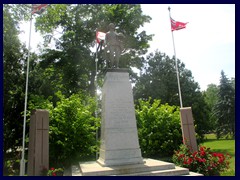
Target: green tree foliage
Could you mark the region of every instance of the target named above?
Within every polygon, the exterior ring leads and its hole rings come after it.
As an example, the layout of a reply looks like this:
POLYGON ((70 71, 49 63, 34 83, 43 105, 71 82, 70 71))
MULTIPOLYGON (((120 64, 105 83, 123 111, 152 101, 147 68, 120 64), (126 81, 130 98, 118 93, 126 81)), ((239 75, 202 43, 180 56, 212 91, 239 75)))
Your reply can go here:
POLYGON ((96 136, 96 127, 99 126, 100 121, 93 116, 96 107, 95 102, 92 98, 82 93, 74 94, 67 98, 59 92, 56 93, 59 98, 59 100, 54 108, 51 100, 46 100, 44 97, 35 95, 31 97, 31 101, 29 105, 31 109, 41 109, 43 108, 49 110, 50 114, 50 129, 49 133, 50 151, 50 165, 55 167, 58 166, 63 167, 68 167, 71 163, 86 159, 87 158, 93 157, 97 149, 96 136))
POLYGON ((161 99, 162 103, 176 104, 178 103, 179 104, 178 94, 177 94, 176 77, 175 71, 174 65, 175 63, 173 59, 172 60, 167 56, 165 54, 161 54, 158 50, 154 53, 156 54, 152 53, 148 56, 146 60, 144 69, 142 69, 141 75, 138 80, 134 89, 134 93, 135 99, 139 99, 139 98, 147 100, 150 96, 153 99, 161 99))
POLYGON ((16 25, 18 25, 17 23, 21 21, 28 21, 30 19, 31 13, 31 4, 4 4, 4 10, 8 11, 10 14, 11 18, 15 21, 16 25))
POLYGON ((209 126, 208 124, 209 130, 210 132, 214 132, 215 129, 217 124, 216 119, 216 118, 213 112, 213 108, 217 102, 218 98, 219 89, 217 85, 213 84, 209 84, 206 91, 203 92, 204 98, 205 101, 209 108, 210 113, 209 116, 209 122, 208 120, 209 126))
MULTIPOLYGON (((22 46, 18 38, 19 31, 18 31, 16 22, 12 19, 11 14, 7 8, 3 8, 3 32, 4 30, 3 37, 3 66, 4 70, 3 75, 4 75, 3 84, 4 88, 3 93, 4 98, 3 105, 4 109, 3 110, 4 119, 3 117, 4 127, 4 152, 11 148, 13 153, 21 143, 19 135, 22 135, 22 126, 23 118, 21 114, 23 110, 24 106, 24 95, 23 93, 25 89, 25 85, 24 64, 26 59, 25 55, 25 50, 22 46)), ((4 157, 7 157, 6 153, 4 157)))
POLYGON ((138 128, 139 140, 140 145, 143 156, 148 157, 160 157, 172 155, 174 151, 178 148, 182 141, 182 137, 180 123, 179 108, 176 106, 170 106, 167 104, 161 104, 159 100, 154 100, 152 104, 150 99, 147 101, 139 100, 139 104, 136 109, 136 115, 138 128))
POLYGON ((216 103, 218 98, 217 94, 219 93, 219 89, 217 85, 213 84, 209 84, 206 91, 204 92, 205 96, 205 100, 210 107, 212 108, 216 103))
MULTIPOLYGON (((145 67, 141 72, 136 84, 134 88, 134 98, 137 99, 141 98, 145 100, 150 97, 153 99, 161 99, 161 103, 167 103, 170 105, 174 105, 179 106, 179 100, 177 80, 175 65, 175 60, 173 57, 172 59, 163 53, 157 51, 154 53, 152 53, 146 58, 145 67)), ((193 116, 195 121, 196 129, 198 136, 198 140, 202 140, 204 136, 205 130, 207 126, 208 114, 208 109, 206 108, 206 104, 203 97, 198 85, 195 81, 190 70, 186 69, 184 63, 181 63, 179 59, 178 62, 177 60, 179 72, 181 89, 183 104, 184 107, 192 107, 193 116)))
POLYGON ((217 138, 219 138, 229 134, 234 138, 235 138, 235 88, 234 86, 235 82, 233 78, 231 81, 226 77, 224 71, 221 71, 221 75, 218 95, 218 99, 214 107, 214 113, 217 119, 217 129, 216 127, 217 138))
POLYGON ((54 95, 59 91, 63 92, 61 93, 65 95, 67 95, 68 94, 66 89, 64 85, 62 76, 63 76, 62 72, 53 67, 53 65, 50 65, 44 68, 43 68, 39 65, 41 64, 35 63, 37 58, 37 56, 34 62, 33 60, 30 67, 29 78, 29 92, 34 95, 37 95, 42 96, 46 99, 51 98, 52 102, 55 107, 57 101, 59 100, 58 96, 54 95))
MULTIPOLYGON (((43 35, 54 32, 57 29, 62 31, 62 35, 56 42, 56 50, 45 49, 42 53, 41 67, 44 68, 50 65, 53 65, 54 69, 62 74, 62 79, 65 89, 69 90, 65 93, 69 95, 76 92, 80 89, 85 90, 94 94, 95 60, 95 55, 92 51, 95 45, 95 35, 97 30, 107 32, 108 30, 108 25, 110 22, 115 23, 118 28, 118 31, 123 33, 126 36, 125 41, 125 45, 126 51, 120 61, 120 66, 125 67, 134 67, 141 68, 143 64, 141 56, 147 52, 148 45, 148 41, 151 40, 152 35, 147 35, 145 31, 137 33, 138 28, 145 23, 150 21, 150 17, 143 15, 141 10, 140 5, 121 4, 79 4, 75 5, 65 4, 54 4, 49 6, 42 16, 37 17, 36 22, 36 27, 43 35)), ((100 50, 98 57, 98 69, 103 73, 106 68, 106 62, 100 50)))

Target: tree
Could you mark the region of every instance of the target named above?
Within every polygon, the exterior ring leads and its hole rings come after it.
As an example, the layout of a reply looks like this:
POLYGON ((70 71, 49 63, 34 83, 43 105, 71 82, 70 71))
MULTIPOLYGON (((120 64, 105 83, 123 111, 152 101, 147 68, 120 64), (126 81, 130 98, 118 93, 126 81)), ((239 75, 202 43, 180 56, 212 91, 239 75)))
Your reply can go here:
MULTIPOLYGON (((134 97, 136 100, 142 98, 140 99, 146 100, 150 97, 153 99, 161 99, 161 103, 167 103, 170 105, 174 105, 179 106, 179 100, 177 80, 176 73, 175 64, 175 60, 157 50, 155 53, 151 53, 146 59, 145 66, 142 70, 134 88, 134 97)), ((196 131, 199 136, 199 140, 202 140, 205 132, 208 118, 208 111, 201 92, 198 85, 195 81, 190 70, 186 69, 184 63, 177 61, 179 71, 181 90, 183 103, 184 107, 192 107, 193 116, 195 121, 196 131)))
POLYGON ((205 100, 207 103, 211 108, 216 104, 218 96, 217 98, 217 94, 219 93, 219 89, 217 85, 213 84, 209 84, 207 87, 207 90, 204 92, 205 96, 205 100))
MULTIPOLYGON (((13 15, 10 10, 10 9, 4 6, 3 13, 3 66, 4 70, 3 75, 4 76, 3 83, 3 108, 4 139, 4 150, 3 148, 4 156, 4 160, 10 159, 11 162, 13 162, 13 166, 18 165, 14 161, 19 158, 20 160, 19 153, 17 150, 19 146, 21 146, 22 141, 21 141, 23 126, 23 118, 22 114, 24 107, 25 76, 24 70, 26 61, 27 51, 25 46, 21 45, 20 41, 18 38, 19 31, 17 22, 13 19, 13 15)), ((4 172, 5 174, 6 170, 5 168, 4 172)), ((3 161, 6 163, 8 161, 3 161)))
POLYGON ((4 104, 4 125, 5 129, 4 134, 4 153, 7 149, 12 148, 13 141, 19 141, 19 138, 16 138, 16 135, 21 132, 21 127, 22 117, 20 112, 23 110, 24 105, 23 103, 24 97, 22 92, 24 92, 24 76, 23 72, 24 68, 24 54, 20 52, 22 47, 17 35, 18 35, 19 31, 17 30, 16 23, 12 18, 10 13, 5 7, 3 13, 4 21, 3 28, 4 32, 3 37, 3 57, 4 79, 3 83, 4 87, 3 93, 4 99, 3 106, 4 104))
MULTIPOLYGON (((62 35, 56 43, 57 50, 52 50, 46 49, 42 52, 42 56, 40 64, 42 68, 52 65, 56 71, 62 74, 62 80, 66 91, 65 93, 69 95, 76 92, 80 89, 87 91, 94 95, 95 85, 94 87, 95 69, 95 55, 91 49, 94 48, 95 42, 95 36, 96 30, 107 32, 109 23, 114 23, 125 36, 125 47, 127 50, 121 58, 120 61, 120 67, 134 67, 141 68, 143 64, 141 56, 147 52, 148 45, 148 41, 151 40, 152 35, 147 35, 145 31, 137 33, 138 28, 145 23, 150 21, 150 17, 142 14, 140 5, 120 4, 106 4, 102 5, 98 4, 79 4, 75 5, 65 4, 57 4, 55 5, 50 5, 45 13, 36 19, 36 28, 44 35, 57 29, 61 29, 62 35)), ((100 71, 99 78, 101 79, 106 68, 106 63, 100 49, 100 52, 98 58, 98 68, 100 71)))
POLYGON ((215 115, 217 119, 217 126, 216 128, 217 138, 219 138, 229 134, 231 136, 235 139, 235 90, 234 86, 235 82, 234 80, 230 81, 226 76, 223 70, 221 72, 220 84, 219 86, 218 99, 215 105, 213 110, 215 115))
POLYGON ((213 84, 209 84, 206 91, 203 92, 204 98, 205 101, 209 108, 209 112, 210 110, 208 125, 209 123, 209 130, 210 132, 214 132, 215 128, 217 124, 217 121, 215 116, 213 112, 213 108, 217 102, 218 98, 219 89, 217 85, 213 84))
POLYGON ((135 99, 140 99, 138 98, 146 99, 146 100, 150 97, 152 97, 152 99, 161 99, 162 103, 177 104, 178 100, 177 89, 176 83, 175 68, 174 63, 175 63, 173 59, 172 60, 167 56, 158 51, 154 52, 156 54, 152 53, 147 57, 144 69, 142 69, 141 75, 138 79, 138 80, 134 89, 134 95, 135 99))

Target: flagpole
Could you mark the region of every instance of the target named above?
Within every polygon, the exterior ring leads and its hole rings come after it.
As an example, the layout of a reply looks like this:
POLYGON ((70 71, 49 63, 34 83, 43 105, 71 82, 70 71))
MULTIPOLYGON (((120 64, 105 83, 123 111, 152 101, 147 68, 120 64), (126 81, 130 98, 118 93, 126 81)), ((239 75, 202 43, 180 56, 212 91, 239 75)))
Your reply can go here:
MULTIPOLYGON (((181 90, 180 86, 179 73, 177 64, 177 60, 175 48, 174 37, 173 32, 171 29, 172 33, 173 47, 174 49, 175 63, 176 72, 177 76, 178 87, 179 93, 180 105, 181 109, 183 107, 182 102, 181 90)), ((170 9, 172 8, 168 7, 169 12, 169 16, 171 20, 171 18, 170 9)))
POLYGON ((30 47, 31 37, 32 21, 32 14, 31 12, 30 23, 29 40, 28 51, 27 66, 26 79, 25 96, 24 112, 24 116, 23 131, 22 148, 22 157, 20 165, 20 176, 24 176, 25 172, 25 156, 24 158, 25 152, 25 139, 26 123, 26 119, 27 103, 28 86, 29 64, 30 58, 30 47))
MULTIPOLYGON (((97 50, 98 52, 97 41, 96 43, 96 50, 95 65, 95 70, 96 72, 95 79, 96 93, 95 91, 96 101, 96 106, 95 115, 97 121, 98 116, 97 111, 98 105, 97 90, 97 65, 98 61, 97 50)), ((96 144, 98 141, 98 131, 97 122, 96 125, 96 144)), ((96 150, 96 161, 98 158, 98 153, 96 150)))

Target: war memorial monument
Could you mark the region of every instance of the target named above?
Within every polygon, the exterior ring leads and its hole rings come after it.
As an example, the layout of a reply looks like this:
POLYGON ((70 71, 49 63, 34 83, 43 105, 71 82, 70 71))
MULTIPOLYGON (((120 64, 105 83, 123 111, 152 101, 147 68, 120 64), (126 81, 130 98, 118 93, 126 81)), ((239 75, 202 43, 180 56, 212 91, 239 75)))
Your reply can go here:
POLYGON ((139 144, 135 112, 132 89, 129 79, 129 74, 127 69, 119 68, 119 61, 123 48, 122 42, 124 38, 123 34, 115 32, 115 26, 111 23, 109 26, 109 32, 106 33, 105 44, 105 53, 110 66, 105 75, 104 82, 102 89, 102 106, 101 129, 101 143, 100 147, 99 158, 97 161, 81 162, 77 165, 72 166, 71 171, 71 176, 177 176, 184 175, 188 176, 191 175, 196 176, 201 174, 189 172, 188 169, 176 166, 172 163, 151 159, 144 159, 142 156, 139 144))

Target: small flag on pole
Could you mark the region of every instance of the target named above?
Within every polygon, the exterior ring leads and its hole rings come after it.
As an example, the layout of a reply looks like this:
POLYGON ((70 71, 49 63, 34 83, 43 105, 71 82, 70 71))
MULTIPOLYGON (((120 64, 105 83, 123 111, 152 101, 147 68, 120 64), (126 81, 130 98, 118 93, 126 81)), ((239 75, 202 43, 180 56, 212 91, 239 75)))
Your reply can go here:
POLYGON ((42 14, 45 10, 48 5, 49 4, 32 4, 32 14, 36 14, 34 13, 38 14, 42 14))
POLYGON ((97 30, 96 36, 96 40, 98 44, 102 42, 100 41, 105 41, 105 39, 106 33, 98 31, 97 30))
POLYGON ((170 16, 171 24, 171 29, 172 31, 179 30, 185 28, 186 28, 186 24, 188 23, 185 23, 173 20, 170 16))

